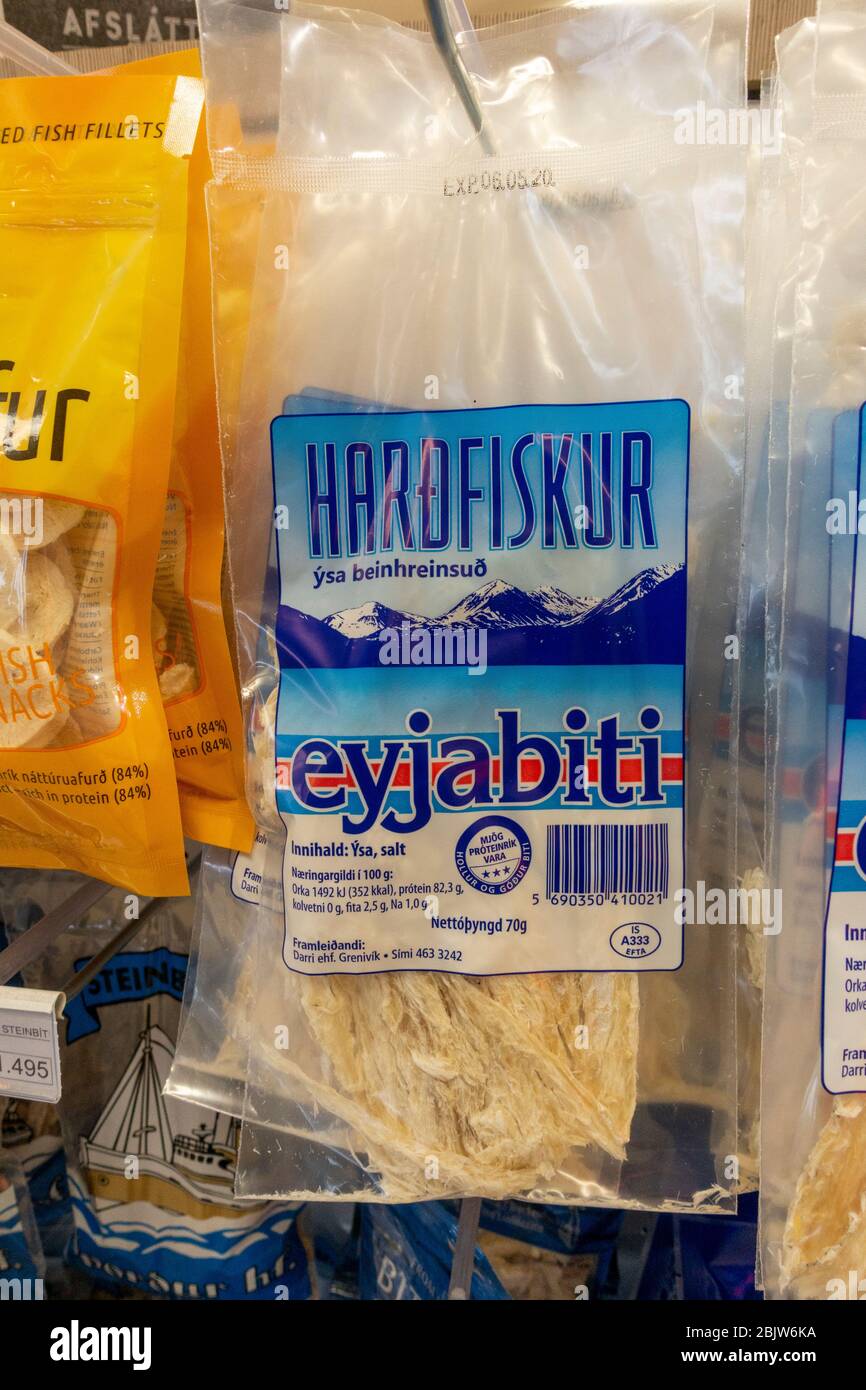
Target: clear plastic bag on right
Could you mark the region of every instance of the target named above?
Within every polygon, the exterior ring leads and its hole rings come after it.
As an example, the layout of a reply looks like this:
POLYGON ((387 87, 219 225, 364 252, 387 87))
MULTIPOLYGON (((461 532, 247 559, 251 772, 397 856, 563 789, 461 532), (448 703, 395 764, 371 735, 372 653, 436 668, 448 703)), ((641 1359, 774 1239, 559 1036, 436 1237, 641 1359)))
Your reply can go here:
POLYGON ((866 1262, 866 1033, 863 1026, 866 960, 866 856, 861 832, 866 794, 866 707, 863 700, 866 640, 866 557, 858 532, 866 504, 862 427, 866 382, 866 186, 851 171, 862 169, 866 143, 866 6, 824 4, 815 31, 814 79, 805 84, 802 100, 813 105, 802 157, 798 257, 792 295, 790 382, 786 427, 787 460, 786 519, 779 658, 778 751, 771 778, 771 808, 776 827, 772 872, 783 893, 784 927, 769 943, 766 985, 762 1101, 762 1275, 766 1296, 805 1299, 857 1298, 866 1262))
MULTIPOLYGON (((772 892, 771 867, 775 832, 770 794, 777 726, 780 589, 784 569, 788 434, 787 385, 790 375, 794 283, 800 255, 800 198, 803 139, 810 117, 812 72, 814 61, 814 19, 805 19, 777 39, 777 71, 763 83, 758 139, 753 143, 751 205, 747 234, 747 411, 741 566, 738 612, 738 658, 734 665, 734 707, 732 719, 737 786, 732 802, 735 821, 735 878, 746 892, 772 892)), ((742 1192, 757 1188, 759 1160, 761 1039, 767 939, 776 926, 752 912, 738 939, 737 995, 739 1150, 739 1187, 742 1192)))

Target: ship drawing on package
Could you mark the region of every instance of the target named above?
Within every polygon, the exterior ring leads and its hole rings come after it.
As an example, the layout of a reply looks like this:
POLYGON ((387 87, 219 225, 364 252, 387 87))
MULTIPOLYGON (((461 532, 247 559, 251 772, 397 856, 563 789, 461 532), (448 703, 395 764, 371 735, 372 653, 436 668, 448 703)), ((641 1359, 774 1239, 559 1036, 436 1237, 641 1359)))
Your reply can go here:
MULTIPOLYGON (((66 1258, 98 1282, 135 1291, 188 1300, 307 1298, 310 1290, 306 1258, 296 1227, 298 1203, 238 1202, 234 1194, 239 1122, 232 1117, 164 1093, 174 1053, 177 1024, 188 962, 183 927, 166 913, 153 930, 147 949, 118 953, 66 1007, 64 1068, 80 1080, 65 1096, 62 1109, 74 1234, 66 1258)), ((71 953, 99 942, 100 932, 90 927, 64 946, 76 971, 86 966, 91 955, 71 953)))
MULTIPOLYGON (((96 1197, 125 1202, 141 1197, 172 1213, 200 1218, 236 1215, 232 1198, 238 1121, 215 1112, 208 1114, 188 1106, 184 1107, 188 1133, 170 1116, 168 1103, 162 1093, 174 1050, 171 1040, 157 1024, 151 1022, 149 1013, 134 1050, 90 1133, 81 1137, 79 1159, 88 1190, 96 1197), (141 1139, 133 1176, 127 1158, 130 1135, 141 1139)), ((172 1101, 175 1111, 180 1103, 172 1101)))
POLYGON ((429 970, 485 975, 556 971, 673 970, 681 965, 683 940, 676 907, 684 879, 684 708, 689 408, 681 399, 597 405, 531 405, 423 412, 285 413, 271 424, 280 600, 276 628, 281 673, 276 726, 276 805, 284 824, 285 964, 304 974, 429 970))

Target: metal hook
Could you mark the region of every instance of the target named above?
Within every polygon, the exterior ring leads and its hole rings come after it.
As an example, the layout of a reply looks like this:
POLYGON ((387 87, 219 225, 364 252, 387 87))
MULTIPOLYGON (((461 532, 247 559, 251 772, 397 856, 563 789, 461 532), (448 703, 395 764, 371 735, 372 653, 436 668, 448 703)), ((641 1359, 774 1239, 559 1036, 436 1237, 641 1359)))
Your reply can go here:
POLYGON ((424 0, 432 36, 467 115, 486 155, 495 155, 495 149, 486 129, 483 112, 472 81, 459 50, 447 10, 447 0, 424 0))

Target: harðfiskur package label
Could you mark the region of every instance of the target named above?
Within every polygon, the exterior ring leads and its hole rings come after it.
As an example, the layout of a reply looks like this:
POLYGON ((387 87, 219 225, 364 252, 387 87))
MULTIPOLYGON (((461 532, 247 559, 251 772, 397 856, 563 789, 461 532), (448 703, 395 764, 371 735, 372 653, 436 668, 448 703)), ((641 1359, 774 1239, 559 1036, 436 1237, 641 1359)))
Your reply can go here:
POLYGON ((683 954, 675 900, 683 884, 683 740, 689 408, 682 400, 390 413, 281 415, 272 426, 280 595, 276 636, 281 666, 276 742, 276 798, 287 832, 284 872, 286 965, 305 974, 433 969, 479 975, 545 971, 675 969, 683 954))
MULTIPOLYGON (((856 538, 846 685, 844 737, 831 885, 825 924, 823 1012, 823 1080, 825 1088, 835 1094, 866 1091, 866 864, 866 557, 861 536, 856 538)), ((866 445, 862 439, 866 406, 860 411, 860 456, 857 516, 866 496, 866 445)))

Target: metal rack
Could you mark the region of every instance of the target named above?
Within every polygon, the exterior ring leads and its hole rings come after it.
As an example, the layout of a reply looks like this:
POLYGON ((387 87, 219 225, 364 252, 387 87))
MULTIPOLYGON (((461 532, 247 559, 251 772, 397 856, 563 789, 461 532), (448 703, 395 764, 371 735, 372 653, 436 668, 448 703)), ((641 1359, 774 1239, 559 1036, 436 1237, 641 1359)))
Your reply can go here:
MULTIPOLYGON (((0 986, 9 984, 16 976, 46 953, 55 940, 67 929, 78 924, 83 916, 112 892, 119 891, 116 887, 93 879, 88 879, 81 884, 60 904, 47 913, 0 952, 0 986)), ((76 996, 99 972, 109 961, 127 945, 168 898, 149 899, 137 916, 126 923, 103 949, 80 971, 55 987, 69 999, 76 996)), ((199 866, 201 856, 199 852, 187 858, 187 869, 191 879, 199 866)))

